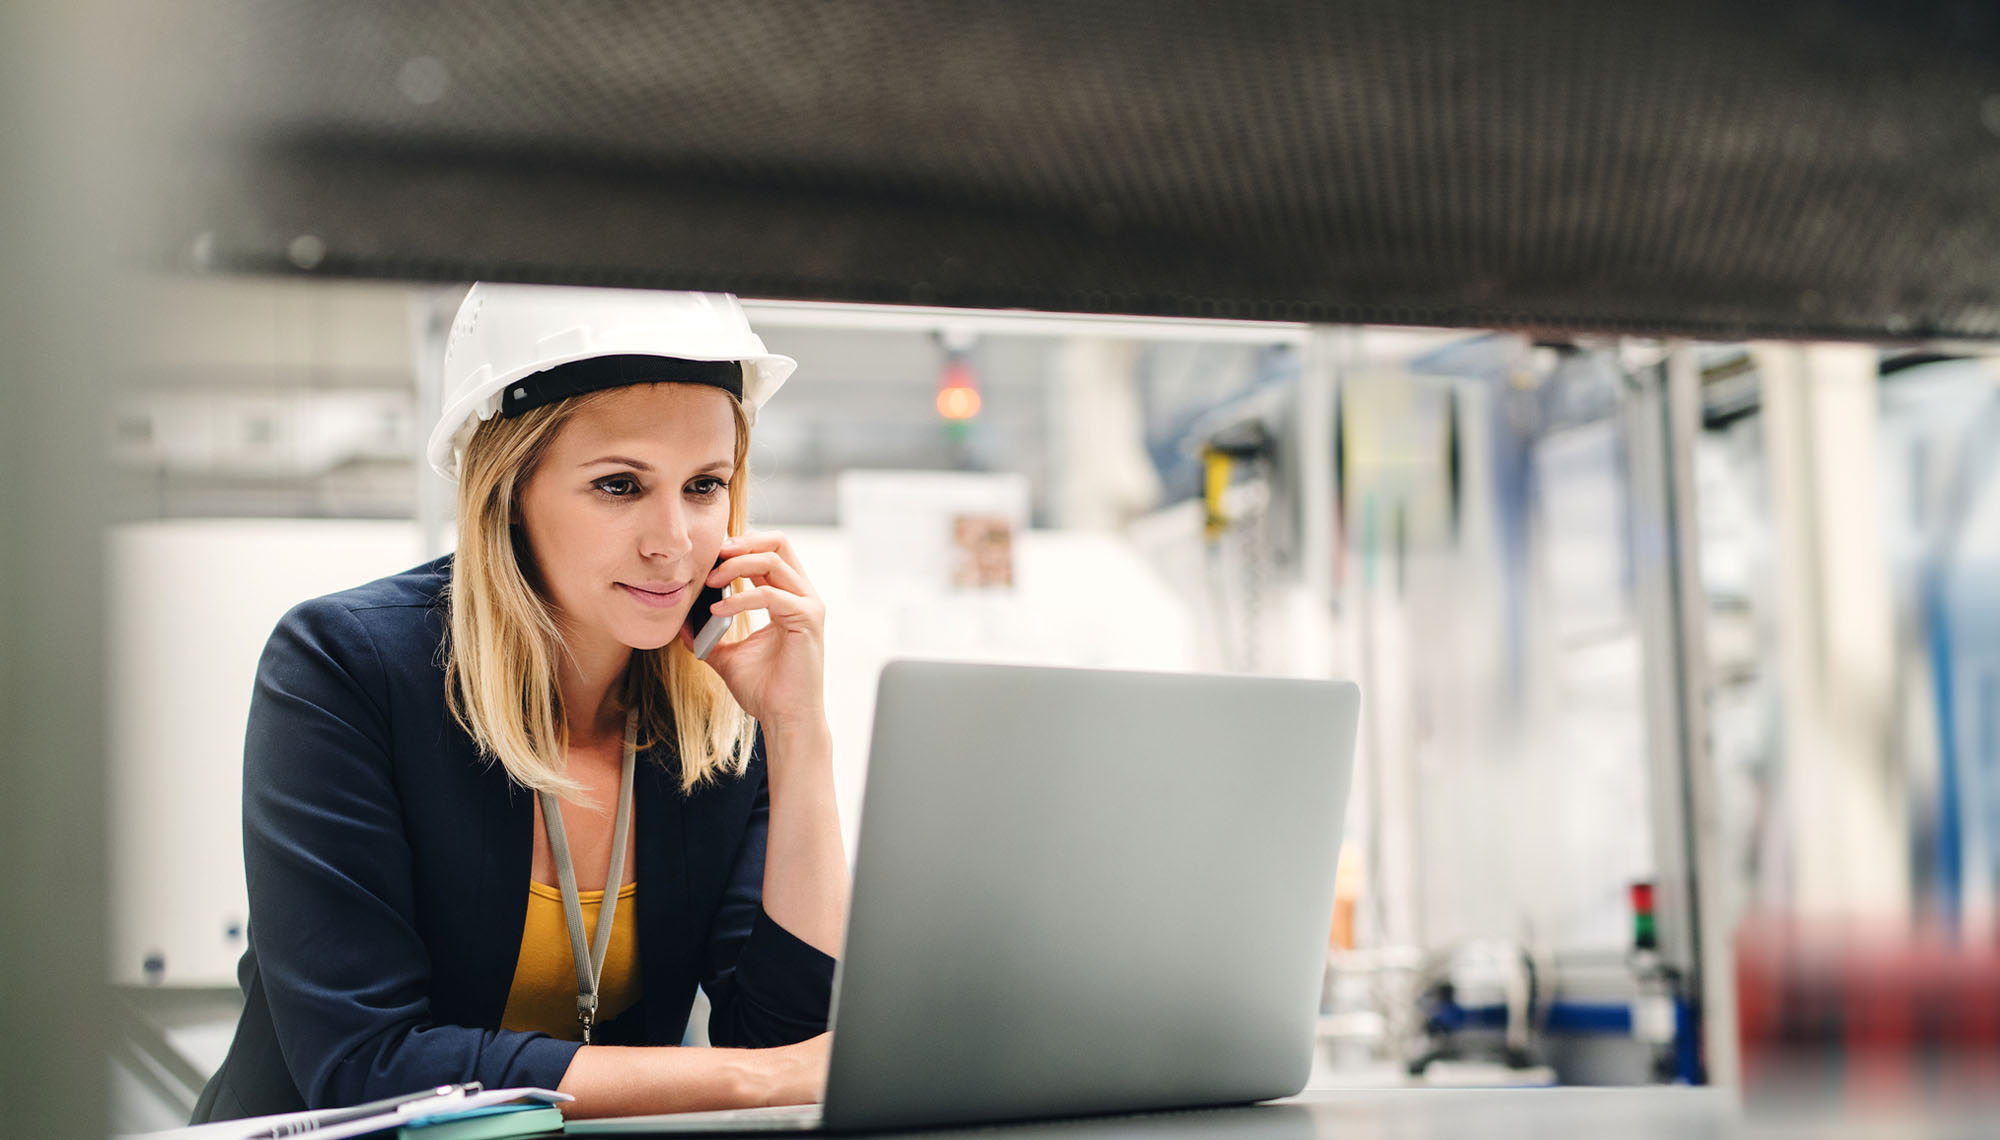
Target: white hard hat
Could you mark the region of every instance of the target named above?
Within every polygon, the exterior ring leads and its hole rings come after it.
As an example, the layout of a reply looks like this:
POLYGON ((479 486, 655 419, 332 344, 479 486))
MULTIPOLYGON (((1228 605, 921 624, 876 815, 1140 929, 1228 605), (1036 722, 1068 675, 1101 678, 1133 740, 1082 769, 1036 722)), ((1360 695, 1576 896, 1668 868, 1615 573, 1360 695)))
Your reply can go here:
POLYGON ((497 414, 510 415, 569 395, 624 384, 665 380, 712 384, 736 393, 750 419, 796 368, 795 359, 768 352, 732 295, 621 289, 484 283, 474 284, 459 308, 448 338, 443 365, 443 412, 428 442, 427 459, 440 475, 455 482, 465 447, 479 423, 497 414))

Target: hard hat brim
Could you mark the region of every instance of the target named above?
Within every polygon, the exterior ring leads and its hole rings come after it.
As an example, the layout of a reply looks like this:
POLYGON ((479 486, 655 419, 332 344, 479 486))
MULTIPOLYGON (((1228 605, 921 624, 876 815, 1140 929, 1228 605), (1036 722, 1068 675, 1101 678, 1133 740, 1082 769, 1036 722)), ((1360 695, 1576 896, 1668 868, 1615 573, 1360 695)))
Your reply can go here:
MULTIPOLYGON (((445 408, 427 443, 426 456, 433 470, 448 481, 457 482, 459 459, 479 423, 498 414, 506 387, 527 376, 569 363, 605 355, 600 349, 551 356, 526 366, 480 380, 445 408)), ((698 351, 650 353, 621 351, 625 355, 649 355, 699 361, 737 361, 744 367, 742 404, 753 425, 758 411, 797 368, 797 360, 786 355, 769 353, 755 355, 705 354, 698 351)))

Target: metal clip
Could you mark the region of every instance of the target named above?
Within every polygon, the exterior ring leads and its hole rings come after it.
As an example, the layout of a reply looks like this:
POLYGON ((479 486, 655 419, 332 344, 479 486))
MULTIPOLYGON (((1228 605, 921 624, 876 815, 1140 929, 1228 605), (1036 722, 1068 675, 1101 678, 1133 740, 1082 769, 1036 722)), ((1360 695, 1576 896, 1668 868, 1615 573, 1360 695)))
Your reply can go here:
POLYGON ((592 1033, 598 1001, 595 994, 579 994, 577 998, 578 1019, 582 1030, 582 1043, 588 1045, 592 1043, 592 1033))

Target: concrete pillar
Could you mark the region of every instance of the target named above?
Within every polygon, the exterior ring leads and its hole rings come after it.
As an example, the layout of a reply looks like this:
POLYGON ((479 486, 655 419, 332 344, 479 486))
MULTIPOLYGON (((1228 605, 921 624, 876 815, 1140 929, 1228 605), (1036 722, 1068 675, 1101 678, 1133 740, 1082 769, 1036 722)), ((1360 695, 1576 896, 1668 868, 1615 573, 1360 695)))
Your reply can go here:
POLYGON ((1144 449, 1144 430, 1137 389, 1137 345, 1129 340, 1076 336, 1065 343, 1058 358, 1053 419, 1058 428, 1059 480, 1054 498, 1054 525, 1067 529, 1112 530, 1158 503, 1159 480, 1144 449))
POLYGON ((1877 356, 1869 346, 1765 344, 1753 348, 1760 371, 1777 568, 1778 668, 1782 705, 1784 812, 1790 838, 1790 899, 1798 913, 1907 921, 1910 912, 1907 789, 1892 751, 1894 660, 1892 595, 1877 496, 1877 356))

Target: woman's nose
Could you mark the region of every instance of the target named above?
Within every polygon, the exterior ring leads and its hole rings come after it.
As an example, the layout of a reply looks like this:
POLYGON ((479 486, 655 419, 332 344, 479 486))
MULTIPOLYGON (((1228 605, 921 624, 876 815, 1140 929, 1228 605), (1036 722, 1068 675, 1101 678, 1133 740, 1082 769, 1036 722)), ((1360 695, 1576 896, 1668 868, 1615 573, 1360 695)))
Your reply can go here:
POLYGON ((648 557, 657 556, 672 560, 683 557, 693 548, 686 513, 678 503, 667 503, 648 513, 644 528, 640 536, 641 554, 648 557))

